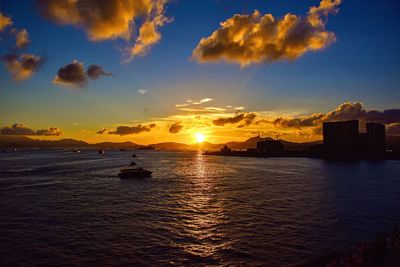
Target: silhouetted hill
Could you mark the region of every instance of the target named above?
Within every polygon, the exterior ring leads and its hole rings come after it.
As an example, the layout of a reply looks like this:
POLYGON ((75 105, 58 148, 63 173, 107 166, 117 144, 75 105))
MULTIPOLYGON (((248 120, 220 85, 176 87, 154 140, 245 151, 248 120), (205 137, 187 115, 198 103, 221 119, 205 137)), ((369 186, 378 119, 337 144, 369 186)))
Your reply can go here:
MULTIPOLYGON (((72 139, 64 139, 52 141, 46 140, 38 140, 23 136, 4 136, 0 135, 0 147, 16 147, 39 148, 91 148, 95 149, 100 148, 108 149, 112 148, 117 149, 123 148, 138 149, 145 146, 138 144, 131 142, 105 142, 93 144, 90 144, 83 141, 72 139)), ((195 144, 188 145, 188 144, 173 142, 165 142, 150 145, 157 150, 197 150, 199 149, 211 151, 219 150, 226 144, 232 149, 237 150, 245 150, 248 148, 256 148, 257 142, 261 141, 263 138, 256 136, 258 137, 252 137, 243 142, 239 142, 235 141, 226 143, 215 144, 207 142, 203 142, 201 145, 195 144)), ((312 145, 319 144, 323 141, 318 141, 299 143, 282 140, 279 140, 284 144, 284 149, 288 151, 307 150, 312 145)), ((400 148, 400 136, 387 136, 387 146, 391 148, 400 148)), ((264 138, 270 140, 274 140, 271 138, 264 138)))
POLYGON ((140 145, 133 142, 122 142, 118 143, 114 142, 103 142, 101 143, 91 144, 91 146, 93 146, 103 148, 116 148, 120 149, 121 148, 125 148, 138 149, 144 147, 143 145, 140 145))
POLYGON ((171 142, 162 142, 164 143, 152 144, 149 146, 155 147, 156 150, 193 150, 193 148, 189 145, 181 143, 171 142))
POLYGON ((125 142, 119 143, 109 142, 105 142, 94 144, 90 144, 83 141, 72 139, 64 139, 52 141, 46 140, 40 140, 32 139, 28 137, 24 136, 0 136, 0 147, 18 147, 41 148, 131 148, 136 149, 144 146, 131 142, 125 142))

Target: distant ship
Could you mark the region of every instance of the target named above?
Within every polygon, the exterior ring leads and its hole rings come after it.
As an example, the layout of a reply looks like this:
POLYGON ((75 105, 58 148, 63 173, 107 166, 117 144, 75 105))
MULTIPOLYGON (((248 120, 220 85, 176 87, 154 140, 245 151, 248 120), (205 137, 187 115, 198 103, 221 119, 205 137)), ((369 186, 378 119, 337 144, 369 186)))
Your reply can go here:
POLYGON ((97 152, 100 154, 104 154, 106 152, 102 149, 101 149, 97 152))
POLYGON ((144 169, 141 167, 138 168, 122 169, 118 175, 121 178, 150 178, 152 174, 152 172, 144 169))
POLYGON ((76 153, 81 153, 81 151, 76 148, 72 151, 76 153))

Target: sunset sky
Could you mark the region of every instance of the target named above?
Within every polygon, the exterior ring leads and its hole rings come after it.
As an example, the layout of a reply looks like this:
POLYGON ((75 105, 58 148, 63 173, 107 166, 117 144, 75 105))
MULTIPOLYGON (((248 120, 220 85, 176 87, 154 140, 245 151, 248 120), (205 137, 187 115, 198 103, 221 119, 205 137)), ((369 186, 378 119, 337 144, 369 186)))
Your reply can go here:
POLYGON ((0 69, 0 134, 5 135, 26 135, 33 138, 48 139, 74 138, 90 142, 109 141, 129 141, 146 144, 169 141, 188 143, 195 143, 200 132, 204 135, 206 141, 217 143, 235 140, 244 140, 259 133, 273 137, 279 133, 282 139, 294 141, 308 141, 321 139, 320 127, 323 121, 346 119, 371 119, 385 123, 389 134, 400 134, 400 16, 400 3, 395 0, 378 1, 368 0, 241 0, 140 0, 112 1, 90 0, 48 0, 14 1, 0 0, 0 52, 2 59, 0 69))

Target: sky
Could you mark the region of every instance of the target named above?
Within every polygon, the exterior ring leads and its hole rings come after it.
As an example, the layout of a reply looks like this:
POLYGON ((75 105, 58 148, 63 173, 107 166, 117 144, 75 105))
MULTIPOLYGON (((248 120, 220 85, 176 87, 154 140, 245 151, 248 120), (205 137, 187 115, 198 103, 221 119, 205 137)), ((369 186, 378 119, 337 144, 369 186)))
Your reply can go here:
POLYGON ((321 123, 328 120, 358 119, 379 121, 386 124, 388 133, 400 135, 400 53, 398 49, 400 45, 400 2, 393 0, 378 1, 368 0, 203 0, 137 0, 115 1, 87 0, 37 0, 15 1, 0 0, 0 135, 24 135, 39 139, 53 139, 72 138, 89 142, 112 141, 130 141, 147 144, 170 141, 186 143, 195 143, 200 132, 208 142, 219 143, 235 140, 243 140, 258 134, 294 141, 309 141, 321 139, 321 123))

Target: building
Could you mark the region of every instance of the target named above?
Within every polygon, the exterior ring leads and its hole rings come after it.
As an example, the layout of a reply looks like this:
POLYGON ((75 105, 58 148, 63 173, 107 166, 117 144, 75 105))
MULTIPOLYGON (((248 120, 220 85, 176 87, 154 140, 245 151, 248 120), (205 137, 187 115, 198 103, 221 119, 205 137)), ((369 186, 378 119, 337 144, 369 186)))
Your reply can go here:
POLYGON ((353 120, 349 121, 325 122, 323 124, 323 143, 325 152, 330 153, 335 153, 354 152, 358 151, 359 145, 359 125, 358 120, 353 120))
POLYGON ((386 142, 385 129, 385 125, 380 123, 368 123, 366 124, 367 132, 367 139, 366 137, 367 150, 370 152, 380 153, 384 153, 386 150, 386 142))
POLYGON ((223 145, 225 146, 219 150, 224 153, 228 153, 232 151, 227 145, 223 145))
POLYGON ((282 154, 283 152, 283 143, 277 140, 271 140, 265 139, 265 140, 257 142, 257 153, 264 154, 282 154))
POLYGON ((359 120, 352 120, 351 121, 323 122, 323 149, 325 153, 346 156, 357 155, 370 157, 379 156, 384 153, 386 149, 385 144, 386 140, 385 133, 385 125, 380 123, 366 123, 366 133, 359 133, 359 120))

